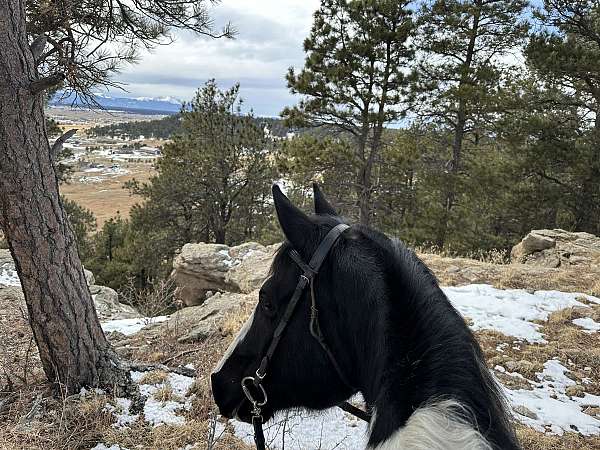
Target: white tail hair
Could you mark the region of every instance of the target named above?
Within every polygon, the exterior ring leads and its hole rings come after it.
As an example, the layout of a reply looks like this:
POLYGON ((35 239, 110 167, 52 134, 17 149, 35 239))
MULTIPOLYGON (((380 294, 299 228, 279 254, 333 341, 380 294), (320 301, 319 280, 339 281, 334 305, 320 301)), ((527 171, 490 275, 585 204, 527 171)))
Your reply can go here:
POLYGON ((411 415, 404 426, 395 432, 386 440, 375 447, 368 447, 373 450, 493 450, 488 441, 465 419, 471 414, 467 408, 455 400, 443 400, 428 404, 420 407, 411 415))

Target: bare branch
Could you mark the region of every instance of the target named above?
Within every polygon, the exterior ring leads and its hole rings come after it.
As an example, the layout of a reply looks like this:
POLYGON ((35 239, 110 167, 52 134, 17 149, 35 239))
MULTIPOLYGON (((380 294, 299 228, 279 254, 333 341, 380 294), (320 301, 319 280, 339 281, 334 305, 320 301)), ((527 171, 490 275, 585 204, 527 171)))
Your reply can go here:
POLYGON ((30 92, 35 95, 61 83, 65 79, 65 75, 62 73, 55 73, 42 78, 31 82, 29 88, 30 92))
POLYGON ((50 154, 51 159, 53 162, 56 161, 58 155, 62 149, 64 143, 75 134, 79 130, 75 129, 71 129, 63 134, 56 140, 51 149, 50 154))

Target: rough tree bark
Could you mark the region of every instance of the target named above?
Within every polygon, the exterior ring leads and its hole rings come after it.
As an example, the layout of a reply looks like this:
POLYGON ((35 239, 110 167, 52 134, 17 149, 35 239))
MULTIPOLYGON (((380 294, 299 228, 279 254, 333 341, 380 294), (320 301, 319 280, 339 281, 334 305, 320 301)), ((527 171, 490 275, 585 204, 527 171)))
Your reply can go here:
POLYGON ((0 221, 20 278, 29 314, 29 318, 44 370, 49 380, 68 393, 78 392, 82 386, 112 386, 122 393, 130 393, 131 382, 128 371, 121 365, 101 329, 78 254, 74 235, 60 201, 57 178, 51 159, 51 151, 45 127, 43 91, 36 89, 40 85, 33 57, 27 41, 24 0, 0 0, 0 221))

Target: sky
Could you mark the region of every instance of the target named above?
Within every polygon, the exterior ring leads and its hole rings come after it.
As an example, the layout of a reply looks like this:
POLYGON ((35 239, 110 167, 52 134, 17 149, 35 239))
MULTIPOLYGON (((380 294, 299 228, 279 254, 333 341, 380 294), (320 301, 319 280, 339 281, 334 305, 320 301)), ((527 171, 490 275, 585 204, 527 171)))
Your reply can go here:
POLYGON ((128 66, 116 77, 117 81, 125 83, 127 92, 112 90, 110 95, 122 97, 137 97, 141 96, 156 97, 168 96, 183 100, 190 100, 196 90, 211 78, 215 78, 221 88, 228 88, 239 81, 241 86, 241 94, 246 106, 253 109, 255 114, 262 116, 277 116, 285 106, 295 104, 298 99, 291 95, 286 86, 285 75, 289 66, 302 67, 304 59, 302 44, 309 32, 312 24, 312 15, 319 5, 319 0, 224 0, 210 11, 217 28, 230 21, 238 32, 234 40, 221 39, 213 40, 188 33, 178 33, 173 44, 156 47, 151 53, 145 52, 141 54, 141 60, 137 65, 128 66))

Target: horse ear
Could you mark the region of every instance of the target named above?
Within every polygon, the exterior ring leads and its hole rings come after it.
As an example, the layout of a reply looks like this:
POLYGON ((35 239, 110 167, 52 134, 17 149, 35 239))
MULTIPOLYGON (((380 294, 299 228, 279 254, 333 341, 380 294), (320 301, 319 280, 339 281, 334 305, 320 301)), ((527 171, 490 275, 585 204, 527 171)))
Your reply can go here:
POLYGON ((338 215, 335 209, 329 204, 317 183, 313 183, 313 192, 315 213, 319 215, 329 215, 336 216, 338 215))
POLYGON ((295 249, 302 250, 312 235, 317 232, 317 227, 308 216, 290 202, 290 201, 282 192, 278 186, 274 184, 272 190, 274 202, 279 223, 285 236, 295 249))

